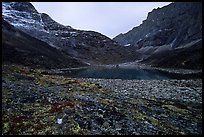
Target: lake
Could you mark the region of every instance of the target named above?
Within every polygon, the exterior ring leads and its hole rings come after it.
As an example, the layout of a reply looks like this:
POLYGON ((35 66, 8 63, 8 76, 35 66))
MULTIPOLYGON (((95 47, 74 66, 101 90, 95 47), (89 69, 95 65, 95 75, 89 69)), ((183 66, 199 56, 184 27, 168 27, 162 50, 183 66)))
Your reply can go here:
POLYGON ((75 69, 63 71, 66 73, 64 73, 65 75, 77 78, 94 78, 111 79, 126 79, 130 80, 134 79, 141 80, 162 80, 171 79, 168 75, 160 71, 156 70, 141 69, 123 68, 83 68, 79 69, 75 69))

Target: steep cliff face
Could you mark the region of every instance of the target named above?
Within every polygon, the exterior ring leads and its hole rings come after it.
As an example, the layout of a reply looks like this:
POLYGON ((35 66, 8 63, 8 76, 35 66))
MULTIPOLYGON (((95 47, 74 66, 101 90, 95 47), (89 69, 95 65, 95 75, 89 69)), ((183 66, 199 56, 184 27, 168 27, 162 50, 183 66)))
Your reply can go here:
POLYGON ((126 44, 130 44, 135 46, 139 48, 149 46, 161 46, 167 44, 171 44, 171 47, 175 48, 181 46, 194 40, 197 40, 202 38, 202 4, 199 2, 175 2, 161 8, 154 9, 153 11, 148 13, 148 15, 147 19, 143 21, 141 25, 134 28, 125 34, 121 34, 115 37, 114 40, 124 45, 126 44))
MULTIPOLYGON (((113 39, 123 45, 127 45, 128 44, 135 48, 135 50, 142 54, 143 62, 146 63, 157 66, 161 66, 172 67, 173 63, 177 63, 173 66, 182 67, 187 67, 184 62, 185 62, 191 58, 190 60, 202 59, 202 52, 192 52, 199 55, 197 57, 193 56, 187 56, 180 58, 185 52, 190 52, 189 47, 193 47, 190 50, 198 51, 196 45, 199 45, 199 49, 202 49, 202 44, 197 44, 202 42, 202 3, 198 2, 175 2, 161 8, 154 9, 153 11, 149 12, 146 20, 144 20, 142 24, 134 28, 125 34, 121 34, 117 36, 113 39), (184 48, 183 51, 177 50, 179 48, 184 48), (175 62, 175 61, 176 58, 180 59, 175 62), (194 45, 196 50, 193 49, 194 45), (174 56, 171 56, 173 52, 174 56), (165 62, 168 62, 165 66, 165 62)), ((200 62, 196 67, 198 68, 202 67, 200 62)), ((188 68, 192 68, 189 63, 188 68)), ((198 63, 202 60, 197 60, 198 63)), ((193 69, 195 66, 192 66, 193 69)))
POLYGON ((116 42, 105 36, 97 32, 91 31, 76 30, 70 26, 65 26, 53 20, 50 16, 45 13, 38 13, 34 7, 30 3, 24 2, 3 2, 2 5, 3 10, 2 13, 3 19, 4 19, 20 30, 21 30, 31 36, 43 41, 47 43, 51 46, 61 51, 70 56, 83 60, 83 62, 88 64, 91 63, 95 64, 100 63, 98 64, 111 63, 122 62, 130 60, 129 56, 135 55, 133 51, 128 50, 116 42))

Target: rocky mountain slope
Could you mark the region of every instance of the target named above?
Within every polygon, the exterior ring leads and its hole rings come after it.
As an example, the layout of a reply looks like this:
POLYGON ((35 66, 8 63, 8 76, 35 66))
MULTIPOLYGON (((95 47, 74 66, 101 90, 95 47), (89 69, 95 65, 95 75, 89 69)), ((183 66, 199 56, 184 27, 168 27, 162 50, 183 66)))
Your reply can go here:
POLYGON ((97 63, 97 64, 122 62, 130 60, 135 57, 134 51, 129 50, 120 45, 116 42, 105 36, 97 32, 91 31, 86 31, 73 29, 71 26, 65 26, 61 24, 57 23, 57 22, 50 18, 50 16, 44 13, 38 13, 38 12, 31 3, 25 2, 2 2, 2 16, 4 20, 11 24, 15 27, 33 37, 43 41, 47 43, 51 46, 61 51, 70 56, 74 57, 78 59, 83 60, 84 63, 89 64, 93 64, 97 63))
POLYGON ((174 50, 170 50, 163 52, 161 52, 154 54, 147 58, 142 60, 141 63, 146 63, 144 64, 152 65, 156 67, 161 67, 165 68, 169 67, 174 68, 193 69, 201 69, 202 67, 202 41, 200 41, 198 42, 193 44, 192 46, 184 48, 178 48, 174 50))
POLYGON ((2 19, 2 52, 3 62, 7 62, 20 64, 32 66, 39 66, 47 68, 61 68, 68 67, 85 66, 86 64, 81 61, 76 59, 61 52, 55 48, 54 48, 50 46, 46 43, 31 36, 17 29, 6 21, 2 19))
MULTIPOLYGON (((152 65, 160 66, 164 66, 163 63, 168 62, 172 62, 168 64, 167 63, 166 67, 171 67, 176 58, 180 58, 182 56, 183 52, 182 52, 171 58, 171 56, 164 56, 166 52, 168 55, 172 53, 172 51, 174 55, 174 50, 178 48, 184 48, 183 51, 187 47, 192 47, 191 50, 194 50, 194 45, 197 50, 196 44, 202 42, 202 4, 199 2, 175 2, 161 8, 154 9, 153 11, 149 12, 146 20, 144 20, 142 24, 134 28, 125 34, 121 34, 117 36, 113 39, 123 45, 127 45, 128 44, 136 48, 136 50, 142 54, 144 59, 148 60, 156 60, 151 62, 152 65), (159 63, 160 59, 163 59, 162 64, 159 63), (156 55, 158 58, 156 59, 156 55), (163 56, 160 55, 163 54, 163 56)), ((188 61, 190 57, 186 55, 186 58, 183 58, 176 62, 177 64, 174 66, 183 67, 189 67, 189 65, 185 66, 186 65, 182 63, 188 61)), ((200 59, 195 61, 197 62, 201 62, 202 56, 202 52, 196 52, 191 60, 198 59, 200 59), (199 57, 195 57, 197 53, 199 57)), ((195 68, 201 68, 201 64, 199 63, 195 68)), ((200 49, 202 49, 202 44, 200 44, 200 49)), ((186 52, 190 52, 187 49, 186 52)))

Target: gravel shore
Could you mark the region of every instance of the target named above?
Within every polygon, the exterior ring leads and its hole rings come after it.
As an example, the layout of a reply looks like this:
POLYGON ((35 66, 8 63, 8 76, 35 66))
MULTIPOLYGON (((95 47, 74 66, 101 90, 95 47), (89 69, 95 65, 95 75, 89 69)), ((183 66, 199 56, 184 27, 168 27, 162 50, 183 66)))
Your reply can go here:
POLYGON ((105 88, 109 89, 114 91, 115 95, 118 96, 125 98, 129 96, 136 96, 142 98, 153 98, 151 97, 160 98, 170 99, 181 100, 191 102, 203 103, 202 102, 202 81, 201 79, 193 80, 131 80, 111 79, 102 79, 84 78, 80 78, 80 80, 81 80, 98 84, 105 88))

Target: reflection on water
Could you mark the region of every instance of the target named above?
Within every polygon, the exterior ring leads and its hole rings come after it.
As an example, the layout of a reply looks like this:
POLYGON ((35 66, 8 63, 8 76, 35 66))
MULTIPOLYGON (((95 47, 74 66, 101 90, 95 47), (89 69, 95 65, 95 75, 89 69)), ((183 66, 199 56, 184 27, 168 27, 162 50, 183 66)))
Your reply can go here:
POLYGON ((84 69, 79 69, 66 71, 66 75, 68 75, 72 77, 83 78, 97 78, 114 79, 127 79, 132 80, 130 79, 147 80, 161 80, 170 79, 167 75, 159 71, 155 70, 137 69, 118 68, 117 68, 82 68, 84 69))

